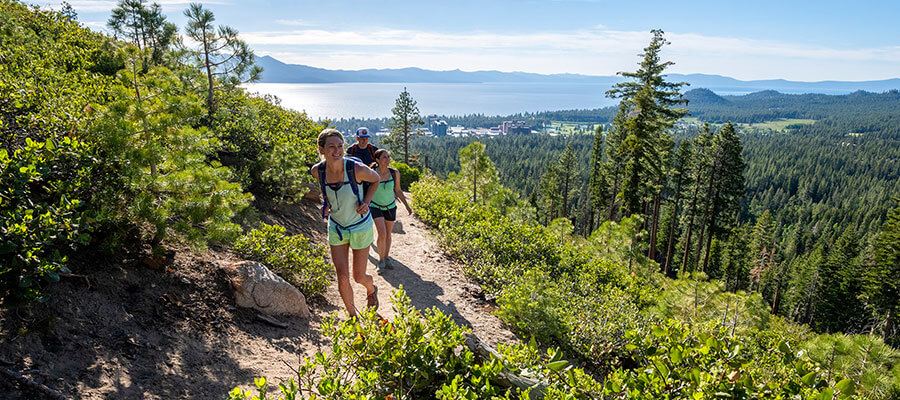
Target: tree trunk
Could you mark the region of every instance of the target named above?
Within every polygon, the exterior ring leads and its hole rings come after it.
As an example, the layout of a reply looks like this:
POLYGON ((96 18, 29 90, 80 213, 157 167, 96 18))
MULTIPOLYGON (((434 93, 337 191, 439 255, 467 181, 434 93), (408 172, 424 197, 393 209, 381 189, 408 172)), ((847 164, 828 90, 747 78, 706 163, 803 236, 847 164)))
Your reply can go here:
MULTIPOLYGON (((692 195, 690 210, 690 217, 689 222, 687 228, 686 239, 683 252, 683 260, 681 268, 681 271, 685 271, 689 253, 692 233, 693 229, 693 224, 696 212, 696 208, 697 192, 699 188, 699 184, 695 184, 695 186, 692 195)), ((698 173, 698 179, 702 174, 703 168, 701 168, 698 173)))
POLYGON ((209 57, 209 43, 207 39, 205 26, 202 30, 204 40, 203 44, 204 52, 205 66, 207 71, 208 85, 207 96, 208 118, 207 123, 211 125, 214 106, 213 89, 213 76, 211 63, 209 57))
MULTIPOLYGON (((709 185, 708 187, 707 194, 704 205, 704 214, 701 223, 701 231, 696 252, 695 263, 699 263, 704 244, 704 236, 706 232, 707 222, 709 220, 710 212, 710 203, 712 199, 715 174, 716 170, 714 166, 710 173, 709 185)), ((697 265, 696 264, 692 270, 696 270, 697 265)), ((710 236, 711 232, 709 232, 710 236)))
POLYGON ((619 180, 618 179, 619 166, 617 165, 614 171, 613 178, 613 184, 610 198, 610 202, 608 212, 608 220, 613 221, 615 206, 615 202, 618 189, 619 180))
POLYGON ((658 230, 660 199, 661 194, 657 193, 654 198, 653 207, 653 212, 650 236, 650 247, 648 252, 648 256, 651 260, 655 260, 656 254, 656 246, 658 230))
POLYGON ((675 234, 676 224, 678 216, 678 212, 680 197, 681 179, 679 179, 676 185, 676 190, 674 202, 674 208, 672 217, 672 221, 670 225, 669 234, 664 267, 664 274, 668 274, 669 267, 672 254, 672 250, 675 234))
POLYGON ((477 204, 477 171, 478 163, 477 156, 476 154, 475 159, 475 160, 473 164, 473 204, 477 204))
POLYGON ((715 227, 716 219, 718 211, 718 204, 719 190, 717 190, 713 200, 713 208, 709 225, 707 241, 705 255, 703 260, 703 264, 701 268, 701 272, 705 272, 708 263, 708 259, 711 248, 711 242, 715 231, 715 227))
POLYGON ((562 217, 568 218, 567 208, 569 189, 568 190, 569 184, 569 175, 568 171, 562 171, 565 175, 564 177, 563 190, 562 207, 561 211, 562 217))

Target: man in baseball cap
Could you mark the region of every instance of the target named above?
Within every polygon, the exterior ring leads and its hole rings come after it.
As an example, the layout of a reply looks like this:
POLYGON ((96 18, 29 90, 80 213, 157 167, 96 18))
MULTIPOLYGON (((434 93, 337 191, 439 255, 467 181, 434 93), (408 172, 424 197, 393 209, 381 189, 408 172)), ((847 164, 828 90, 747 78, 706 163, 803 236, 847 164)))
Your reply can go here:
POLYGON ((356 130, 356 137, 357 143, 356 143, 347 149, 347 155, 357 157, 367 166, 368 166, 375 162, 374 152, 379 149, 375 146, 369 143, 370 135, 366 127, 361 127, 356 130))

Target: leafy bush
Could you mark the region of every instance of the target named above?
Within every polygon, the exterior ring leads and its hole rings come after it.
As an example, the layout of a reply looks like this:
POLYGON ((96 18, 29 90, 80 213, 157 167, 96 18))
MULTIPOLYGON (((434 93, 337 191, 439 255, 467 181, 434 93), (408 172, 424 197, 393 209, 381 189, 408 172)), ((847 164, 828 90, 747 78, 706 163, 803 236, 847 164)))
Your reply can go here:
POLYGON ((393 161, 389 164, 392 168, 397 169, 400 175, 401 187, 403 191, 409 191, 412 184, 416 182, 420 179, 420 169, 413 168, 406 164, 398 161, 393 161))
MULTIPOLYGON (((501 376, 507 372, 534 379, 546 385, 545 399, 588 399, 599 393, 600 385, 582 370, 574 367, 564 360, 561 353, 551 350, 542 355, 533 344, 503 346, 499 348, 500 358, 477 362, 473 353, 464 343, 468 329, 456 324, 446 315, 434 308, 421 312, 412 306, 402 288, 394 293, 392 301, 396 317, 392 322, 382 320, 371 310, 361 313, 358 318, 340 322, 333 313, 323 324, 323 332, 332 340, 330 349, 316 353, 314 357, 304 359, 299 369, 298 380, 279 384, 283 399, 415 399, 426 398, 449 399, 510 399, 527 398, 519 389, 501 384, 501 376)), ((230 400, 241 400, 252 396, 252 392, 235 388, 229 395, 230 400)), ((267 381, 263 378, 255 381, 259 398, 266 398, 267 381)))
POLYGON ((325 261, 326 250, 324 246, 313 243, 301 234, 293 235, 287 235, 284 227, 277 225, 270 225, 262 223, 260 228, 254 229, 237 239, 234 246, 238 253, 245 257, 265 264, 287 281, 296 286, 306 295, 322 294, 330 283, 329 276, 331 269, 330 265, 325 261))
POLYGON ((655 398, 747 398, 772 398, 837 399, 860 398, 855 396, 855 384, 849 379, 830 379, 816 364, 797 358, 788 343, 782 342, 778 348, 764 350, 770 352, 774 350, 781 358, 781 367, 775 376, 759 368, 755 361, 755 356, 739 338, 729 335, 726 329, 713 326, 689 325, 670 320, 666 323, 653 326, 649 335, 643 332, 628 332, 629 345, 625 345, 636 361, 647 367, 631 369, 619 368, 607 377, 604 387, 604 393, 610 395, 626 394, 628 398, 650 399, 655 398))
POLYGON ((58 271, 66 272, 64 251, 79 244, 89 242, 91 226, 81 201, 70 196, 83 190, 87 178, 85 170, 69 168, 73 165, 85 165, 85 144, 68 137, 56 143, 52 140, 37 142, 27 138, 23 147, 10 154, 4 149, 0 149, 0 297, 17 303, 39 297, 42 282, 55 282, 59 280, 58 271))

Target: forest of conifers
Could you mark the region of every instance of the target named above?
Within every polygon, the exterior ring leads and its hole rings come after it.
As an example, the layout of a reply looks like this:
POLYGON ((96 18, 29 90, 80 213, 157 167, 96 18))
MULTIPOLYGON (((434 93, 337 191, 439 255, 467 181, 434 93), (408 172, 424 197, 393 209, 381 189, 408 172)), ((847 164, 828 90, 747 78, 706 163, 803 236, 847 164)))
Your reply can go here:
MULTIPOLYGON (((768 92, 722 99, 707 91, 692 92, 682 103, 679 85, 658 78, 667 65, 652 56, 666 43, 657 30, 638 71, 609 94, 623 100, 620 108, 521 115, 526 118, 604 123, 593 136, 505 136, 476 141, 470 138, 417 138, 410 151, 427 157, 431 171, 412 187, 415 212, 438 234, 444 247, 496 304, 498 316, 528 342, 500 348, 501 358, 477 362, 463 344, 463 329, 438 311, 414 311, 400 292, 396 297, 397 317, 390 325, 380 325, 371 312, 357 320, 325 323, 332 351, 302 363, 297 381, 281 388, 286 398, 530 398, 524 391, 497 384, 510 372, 536 379, 549 399, 626 398, 900 398, 900 357, 897 328, 900 225, 898 166, 897 93, 791 96, 768 92), (774 118, 815 119, 778 132, 751 126, 774 118)), ((186 9, 188 43, 182 42, 158 7, 134 1, 119 2, 110 22, 117 37, 104 36, 80 25, 71 9, 55 12, 1 0, 0 13, 0 306, 11 309, 46 300, 46 289, 68 273, 70 255, 85 252, 93 257, 113 257, 127 246, 156 255, 170 242, 233 247, 240 237, 253 197, 289 203, 299 201, 311 180, 306 168, 316 160, 314 137, 326 126, 239 88, 257 75, 252 52, 230 28, 214 26, 212 13, 197 4, 186 9), (221 54, 205 54, 204 48, 221 49, 221 54)), ((486 124, 503 118, 474 116, 486 124)), ((251 396, 236 389, 233 400, 251 396)))
MULTIPOLYGON (((896 326, 885 327, 887 314, 867 315, 866 309, 871 307, 872 294, 866 291, 883 285, 896 286, 900 277, 895 274, 866 276, 874 261, 877 239, 900 190, 900 121, 891 106, 900 103, 900 92, 876 94, 860 92, 842 96, 792 95, 764 92, 723 98, 705 90, 689 91, 687 109, 702 121, 709 118, 715 130, 722 120, 743 123, 780 118, 816 119, 816 123, 804 124, 783 131, 766 128, 737 128, 742 148, 744 190, 736 200, 734 214, 715 228, 706 273, 713 278, 727 280, 729 290, 758 290, 772 307, 772 311, 826 332, 866 333, 884 329, 896 336, 896 326)), ((582 235, 607 217, 589 223, 590 180, 592 135, 557 137, 535 135, 482 138, 417 138, 414 149, 428 158, 428 166, 441 177, 460 168, 454 153, 476 139, 486 144, 485 154, 496 163, 501 183, 530 199, 544 217, 567 216, 582 235), (540 177, 551 178, 547 171, 565 171, 572 181, 565 211, 556 195, 563 192, 556 182, 542 182, 540 177)), ((691 263, 684 263, 683 252, 666 257, 669 237, 673 237, 673 248, 683 249, 690 213, 683 212, 695 197, 706 197, 707 184, 694 191, 698 166, 693 160, 703 157, 697 146, 703 123, 680 123, 674 127, 662 189, 662 213, 656 250, 657 260, 664 268, 669 257, 670 273, 692 267, 697 254, 689 254, 691 263), (678 161, 677 146, 682 143, 691 147, 678 161), (672 224, 677 199, 679 220, 672 224), (676 192, 680 178, 682 187, 676 192)), ((597 110, 574 120, 604 122, 608 110, 597 110)), ((608 140, 610 123, 600 136, 608 140)), ((697 215, 695 225, 704 215, 697 215)))

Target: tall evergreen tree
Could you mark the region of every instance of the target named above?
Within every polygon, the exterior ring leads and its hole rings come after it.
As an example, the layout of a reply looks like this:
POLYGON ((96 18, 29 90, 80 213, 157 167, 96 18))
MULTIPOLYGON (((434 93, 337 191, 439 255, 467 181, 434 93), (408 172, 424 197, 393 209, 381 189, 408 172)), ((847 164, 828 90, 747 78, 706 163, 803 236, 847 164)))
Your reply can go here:
POLYGON ((599 214, 601 209, 606 202, 609 191, 607 181, 607 173, 604 162, 604 141, 602 125, 598 125, 594 133, 589 164, 589 168, 590 174, 587 193, 590 195, 587 204, 587 223, 586 236, 590 234, 593 230, 595 225, 595 213, 599 214))
POLYGON ((192 51, 197 60, 199 67, 205 71, 207 80, 206 95, 207 114, 210 121, 217 105, 214 96, 217 83, 221 83, 227 87, 234 87, 241 83, 250 82, 258 80, 262 71, 261 67, 255 65, 255 56, 245 42, 238 38, 238 32, 229 26, 214 26, 215 17, 212 12, 198 3, 191 3, 184 13, 188 19, 186 30, 188 37, 195 41, 199 47, 192 51))
POLYGON ((643 58, 637 71, 619 73, 632 80, 617 84, 607 92, 607 97, 622 98, 618 118, 625 121, 616 128, 623 130, 616 154, 622 162, 622 188, 620 192, 623 216, 635 213, 649 214, 650 218, 645 219, 650 225, 650 239, 648 255, 655 258, 662 184, 664 180, 664 153, 670 150, 671 142, 663 132, 672 127, 677 120, 687 114, 687 108, 676 108, 687 103, 680 93, 680 88, 687 84, 667 82, 663 73, 673 62, 661 62, 659 52, 666 43, 661 30, 652 30, 653 37, 649 46, 644 49, 643 58))
POLYGON ((679 209, 684 193, 690 182, 690 177, 689 172, 692 164, 691 155, 691 147, 689 141, 683 140, 679 145, 674 161, 672 171, 671 177, 673 189, 670 212, 667 214, 670 220, 670 224, 668 229, 666 251, 663 272, 668 274, 670 265, 672 265, 673 250, 674 240, 677 236, 676 228, 679 216, 679 209))
POLYGON ((895 345, 900 344, 900 328, 897 323, 900 310, 900 205, 889 213, 887 221, 883 225, 881 233, 876 242, 875 263, 867 274, 864 291, 870 300, 875 311, 878 323, 874 325, 872 331, 877 327, 880 328, 884 340, 895 345))
POLYGON ((558 171, 559 171, 558 183, 561 196, 561 207, 560 211, 561 217, 571 219, 574 213, 570 212, 570 200, 574 201, 578 190, 577 179, 580 174, 578 170, 577 158, 570 142, 563 153, 559 161, 558 171))
POLYGON ((392 110, 393 115, 389 124, 391 132, 385 143, 389 144, 394 152, 403 155, 404 163, 409 164, 409 141, 410 137, 420 133, 415 127, 424 123, 419 113, 416 101, 412 97, 405 87, 395 102, 395 106, 392 110))

